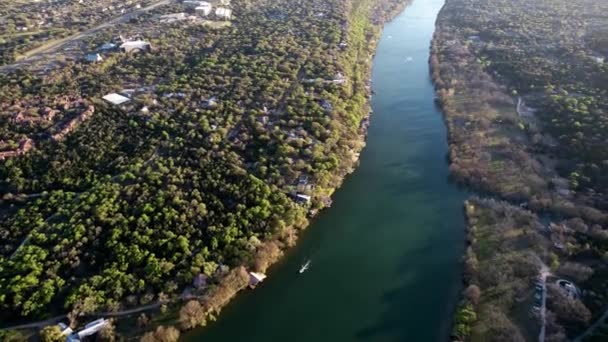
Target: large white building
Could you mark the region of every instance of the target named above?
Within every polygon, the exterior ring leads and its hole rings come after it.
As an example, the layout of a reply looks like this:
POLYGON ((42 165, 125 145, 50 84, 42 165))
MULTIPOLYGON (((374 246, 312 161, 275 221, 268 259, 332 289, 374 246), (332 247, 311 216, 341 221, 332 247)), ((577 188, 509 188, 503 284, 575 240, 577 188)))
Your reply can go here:
POLYGON ((181 12, 183 13, 178 13, 162 15, 158 18, 161 23, 172 23, 178 21, 186 20, 187 18, 186 13, 181 12))
POLYGON ((227 8, 222 7, 218 7, 215 11, 215 15, 219 18, 230 20, 231 18, 232 10, 227 8))
POLYGON ((129 53, 130 52, 140 52, 147 51, 151 50, 151 44, 148 42, 140 40, 135 40, 137 41, 129 41, 125 42, 121 45, 120 46, 121 51, 129 53))
POLYGON ((210 3, 203 1, 195 8, 195 10, 196 12, 204 16, 208 16, 211 12, 212 11, 212 7, 210 3))
POLYGON ((114 105, 118 106, 125 103, 130 101, 131 100, 127 97, 123 96, 116 93, 112 93, 102 97, 104 100, 114 105))

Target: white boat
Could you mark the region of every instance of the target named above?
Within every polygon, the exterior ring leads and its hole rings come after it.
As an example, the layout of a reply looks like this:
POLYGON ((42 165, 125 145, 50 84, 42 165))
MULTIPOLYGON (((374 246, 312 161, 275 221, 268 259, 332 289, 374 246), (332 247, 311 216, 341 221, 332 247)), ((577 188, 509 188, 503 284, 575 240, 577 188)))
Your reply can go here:
POLYGON ((309 259, 307 262, 300 267, 299 272, 301 274, 305 272, 310 266, 311 261, 309 259))

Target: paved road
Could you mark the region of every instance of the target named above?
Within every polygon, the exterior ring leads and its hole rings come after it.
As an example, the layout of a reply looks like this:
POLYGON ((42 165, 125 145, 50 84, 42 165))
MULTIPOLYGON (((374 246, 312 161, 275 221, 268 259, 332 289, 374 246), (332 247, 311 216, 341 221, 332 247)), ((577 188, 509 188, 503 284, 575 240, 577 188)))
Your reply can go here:
POLYGON ((542 302, 540 312, 541 323, 541 327, 539 335, 539 342, 545 342, 546 326, 546 278, 551 274, 548 267, 544 264, 542 264, 540 275, 541 284, 543 289, 542 292, 542 302))
POLYGON ((52 54, 57 52, 68 43, 74 42, 93 35, 101 30, 118 24, 126 22, 132 18, 136 17, 141 14, 156 8, 170 3, 170 0, 160 0, 140 9, 130 12, 87 30, 65 38, 59 39, 43 46, 32 50, 26 53, 27 57, 20 60, 18 62, 0 67, 0 72, 4 72, 16 69, 23 65, 43 59, 45 55, 52 54))
POLYGON ((542 265, 539 274, 540 281, 542 288, 542 302, 540 310, 541 329, 539 335, 539 342, 544 342, 546 333, 546 295, 547 291, 546 286, 546 281, 547 277, 552 275, 550 269, 541 259, 537 257, 538 262, 542 265))
MULTIPOLYGON (((155 302, 155 303, 115 312, 105 312, 87 315, 85 316, 108 317, 118 317, 125 316, 157 308, 163 304, 168 302, 155 302)), ((55 324, 60 321, 67 317, 67 315, 61 315, 46 320, 17 325, 9 327, 1 328, 0 331, 5 330, 21 330, 26 329, 41 328, 50 325, 55 324)))

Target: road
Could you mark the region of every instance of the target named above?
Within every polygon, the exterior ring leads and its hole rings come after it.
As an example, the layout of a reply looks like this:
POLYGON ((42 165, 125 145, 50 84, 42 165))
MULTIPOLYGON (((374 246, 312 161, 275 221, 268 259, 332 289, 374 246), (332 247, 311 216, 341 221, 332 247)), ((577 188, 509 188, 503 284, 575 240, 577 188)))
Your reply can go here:
MULTIPOLYGON (((163 304, 167 303, 166 301, 164 302, 157 302, 150 304, 129 309, 127 309, 115 312, 106 312, 91 314, 85 316, 106 317, 118 317, 125 316, 149 310, 157 308, 163 304)), ((0 331, 5 330, 19 330, 39 328, 50 325, 55 324, 61 320, 67 318, 67 315, 61 315, 46 320, 17 325, 9 327, 1 328, 0 331)))
POLYGON ((55 40, 44 45, 26 52, 24 57, 15 63, 0 67, 0 72, 4 72, 16 69, 23 65, 42 59, 45 55, 52 54, 57 52, 68 43, 74 42, 93 35, 101 30, 118 24, 126 22, 132 18, 163 5, 170 3, 170 0, 160 0, 140 9, 130 12, 94 27, 87 30, 62 39, 55 40))
POLYGON ((542 302, 540 310, 540 315, 541 327, 539 335, 539 342, 544 342, 546 333, 546 295, 547 291, 546 286, 546 281, 547 277, 552 275, 550 269, 540 258, 536 257, 541 266, 539 273, 539 281, 542 287, 542 302))
POLYGON ((540 311, 541 327, 539 335, 539 342, 545 342, 546 326, 546 278, 551 274, 548 267, 544 264, 542 264, 540 275, 540 279, 542 287, 542 302, 540 311))

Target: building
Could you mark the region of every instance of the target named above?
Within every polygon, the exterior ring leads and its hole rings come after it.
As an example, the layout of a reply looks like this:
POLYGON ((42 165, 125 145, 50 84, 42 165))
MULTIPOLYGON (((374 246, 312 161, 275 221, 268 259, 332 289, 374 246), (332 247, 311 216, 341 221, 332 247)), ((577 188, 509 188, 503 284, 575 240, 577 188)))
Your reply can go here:
POLYGON ((99 47, 99 50, 103 51, 107 51, 114 50, 117 46, 116 44, 112 43, 105 43, 99 47))
POLYGON ((100 318, 85 325, 84 329, 81 330, 76 333, 80 339, 84 338, 84 337, 93 335, 100 331, 102 329, 107 325, 109 324, 109 321, 103 318, 100 318))
POLYGON ((185 0, 182 2, 184 5, 197 7, 198 6, 203 6, 203 4, 207 2, 204 1, 194 0, 185 0))
POLYGON ((171 23, 179 21, 186 20, 187 18, 186 13, 180 12, 182 13, 178 13, 162 15, 158 18, 161 23, 171 23))
POLYGON ((196 13, 197 13, 203 16, 207 16, 211 13, 212 9, 212 7, 210 3, 204 1, 199 3, 201 4, 195 8, 196 13))
POLYGON ((297 203, 306 204, 310 203, 311 199, 311 196, 299 193, 297 193, 295 197, 295 200, 297 203))
POLYGON ((215 15, 219 18, 227 20, 230 20, 231 18, 232 10, 224 7, 218 7, 217 9, 216 7, 215 15))
POLYGON ((331 82, 335 84, 342 84, 346 83, 346 78, 342 73, 338 73, 335 77, 331 82))
POLYGON ((131 100, 127 97, 123 96, 116 93, 112 93, 102 97, 104 100, 114 105, 121 105, 125 103, 130 101, 131 100))
POLYGON ((90 54, 86 55, 85 60, 90 63, 93 63, 102 62, 103 60, 102 56, 98 53, 93 53, 95 54, 90 54))
POLYGON ((138 40, 134 41, 127 41, 120 45, 120 49, 122 52, 129 53, 134 53, 141 52, 150 51, 152 47, 150 43, 146 41, 138 40))
POLYGON ((213 108, 217 106, 217 98, 215 97, 210 97, 212 98, 202 100, 202 102, 201 103, 204 108, 213 108))
POLYGON ((323 108, 326 113, 329 113, 333 111, 333 107, 331 103, 328 101, 324 99, 323 98, 320 102, 321 107, 323 108))
POLYGON ((64 336, 68 336, 73 334, 73 330, 68 326, 65 324, 61 322, 57 324, 59 325, 58 326, 61 331, 61 335, 64 336))
POLYGON ((269 121, 269 117, 267 115, 263 115, 256 118, 256 120, 262 124, 265 125, 267 125, 269 121))
POLYGON ((254 287, 264 280, 267 276, 266 275, 262 273, 251 272, 249 273, 250 277, 250 281, 249 285, 250 287, 254 287))
POLYGON ((208 278, 205 274, 201 273, 194 278, 193 282, 193 286, 198 289, 203 288, 204 288, 207 286, 207 282, 208 278))

